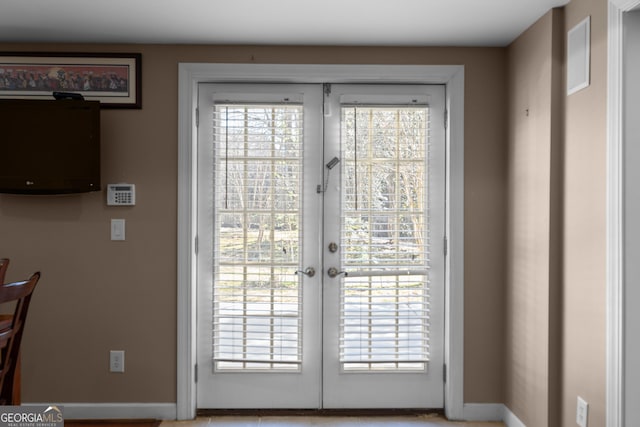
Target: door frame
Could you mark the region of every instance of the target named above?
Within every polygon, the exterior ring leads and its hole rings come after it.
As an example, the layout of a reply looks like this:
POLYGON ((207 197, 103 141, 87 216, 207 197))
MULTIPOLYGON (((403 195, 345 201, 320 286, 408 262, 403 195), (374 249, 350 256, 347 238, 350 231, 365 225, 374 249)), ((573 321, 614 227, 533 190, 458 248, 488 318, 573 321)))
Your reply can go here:
POLYGON ((445 325, 444 354, 446 380, 444 394, 446 416, 451 419, 462 419, 464 415, 464 157, 464 66, 397 65, 256 64, 198 63, 179 63, 178 122, 178 170, 177 279, 177 420, 193 419, 196 414, 197 343, 196 330, 196 265, 197 237, 195 228, 197 193, 196 164, 198 83, 334 83, 443 84, 446 88, 446 141, 447 171, 446 232, 448 240, 445 281, 445 325))
POLYGON ((628 136, 635 125, 628 117, 637 104, 631 104, 625 96, 630 63, 640 64, 640 56, 637 51, 626 48, 625 33, 630 30, 625 19, 625 13, 640 9, 640 0, 609 0, 608 5, 607 141, 607 322, 606 427, 621 427, 634 424, 640 417, 640 411, 633 400, 640 389, 640 385, 636 380, 638 370, 629 364, 629 360, 635 360, 640 351, 640 341, 637 337, 636 328, 628 326, 637 324, 638 311, 625 309, 636 304, 638 294, 631 292, 631 284, 637 282, 638 270, 625 260, 637 255, 637 246, 630 245, 633 240, 627 234, 638 229, 637 215, 639 205, 630 203, 635 196, 626 184, 637 178, 638 154, 628 152, 628 136))

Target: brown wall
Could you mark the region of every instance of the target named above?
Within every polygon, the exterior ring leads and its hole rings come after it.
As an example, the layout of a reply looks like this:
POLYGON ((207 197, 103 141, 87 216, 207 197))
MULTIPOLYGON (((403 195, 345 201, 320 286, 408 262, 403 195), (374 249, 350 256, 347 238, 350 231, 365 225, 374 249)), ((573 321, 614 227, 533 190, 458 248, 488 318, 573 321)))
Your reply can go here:
POLYGON ((177 87, 178 62, 222 62, 380 64, 464 64, 465 70, 465 402, 503 402, 503 382, 506 179, 506 50, 498 48, 377 48, 124 45, 34 45, 0 44, 0 51, 100 51, 141 52, 143 56, 143 110, 102 110, 103 183, 128 182, 137 184, 137 206, 129 208, 106 207, 104 193, 45 198, 0 195, 0 255, 12 258, 8 279, 22 278, 37 269, 44 275, 33 302, 24 347, 24 402, 176 402, 176 335, 177 87), (126 374, 108 373, 108 350, 126 349, 126 374), (112 217, 127 219, 127 242, 109 241, 109 222, 112 217))

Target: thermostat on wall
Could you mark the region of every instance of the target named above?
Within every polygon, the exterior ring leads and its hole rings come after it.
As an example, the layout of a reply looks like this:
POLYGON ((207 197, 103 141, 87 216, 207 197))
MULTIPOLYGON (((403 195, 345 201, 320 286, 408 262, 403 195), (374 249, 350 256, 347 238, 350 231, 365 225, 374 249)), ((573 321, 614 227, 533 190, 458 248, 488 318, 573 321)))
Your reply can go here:
POLYGON ((112 206, 131 206, 135 205, 135 185, 133 184, 119 183, 121 184, 107 184, 107 205, 112 206))

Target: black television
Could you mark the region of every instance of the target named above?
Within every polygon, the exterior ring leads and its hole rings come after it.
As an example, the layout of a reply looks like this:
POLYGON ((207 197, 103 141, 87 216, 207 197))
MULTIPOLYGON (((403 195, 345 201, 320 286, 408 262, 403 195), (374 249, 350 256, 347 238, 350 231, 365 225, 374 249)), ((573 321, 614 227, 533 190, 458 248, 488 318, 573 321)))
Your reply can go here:
POLYGON ((101 190, 100 159, 100 105, 98 101, 71 100, 18 100, 0 99, 0 193, 21 194, 65 194, 97 191, 101 190))

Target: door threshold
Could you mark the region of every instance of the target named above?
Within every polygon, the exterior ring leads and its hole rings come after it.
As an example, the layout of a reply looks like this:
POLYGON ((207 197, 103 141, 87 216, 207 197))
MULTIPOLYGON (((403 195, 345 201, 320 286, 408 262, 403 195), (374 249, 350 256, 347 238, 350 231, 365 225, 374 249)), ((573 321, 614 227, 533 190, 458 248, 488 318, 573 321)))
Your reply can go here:
POLYGON ((426 415, 439 415, 444 416, 444 409, 423 409, 419 408, 413 409, 397 408, 366 408, 364 409, 197 409, 197 417, 227 416, 328 416, 342 416, 347 417, 352 416, 356 417, 367 416, 403 416, 426 415))

